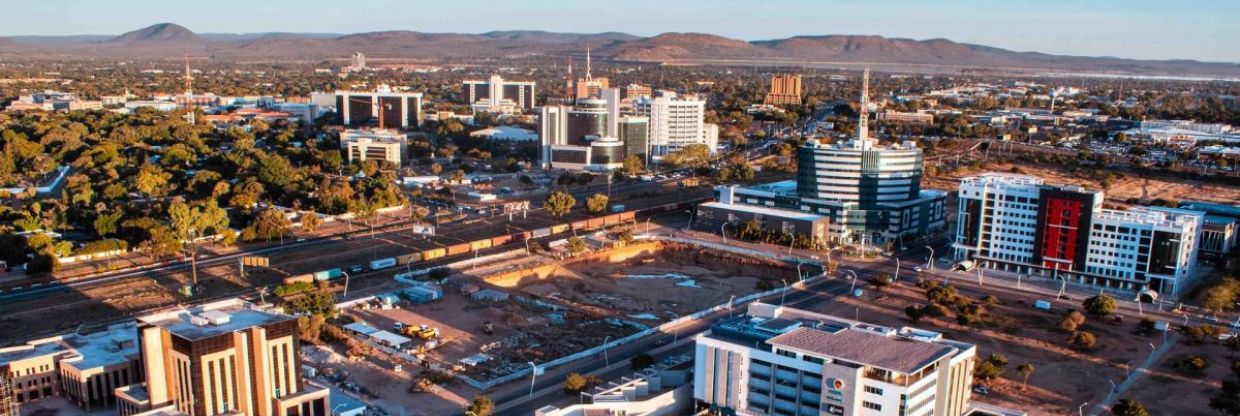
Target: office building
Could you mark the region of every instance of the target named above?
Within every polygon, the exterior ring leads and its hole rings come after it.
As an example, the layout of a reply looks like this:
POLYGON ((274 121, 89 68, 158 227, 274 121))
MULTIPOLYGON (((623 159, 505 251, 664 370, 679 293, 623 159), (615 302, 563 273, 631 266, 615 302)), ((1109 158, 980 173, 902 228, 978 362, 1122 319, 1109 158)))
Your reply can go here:
POLYGON ((128 416, 172 405, 175 410, 193 416, 211 416, 227 414, 258 416, 330 416, 329 389, 306 384, 299 376, 301 370, 296 318, 237 299, 230 299, 184 309, 177 309, 139 317, 137 327, 140 353, 146 382, 123 387, 116 392, 121 416, 128 416))
POLYGON ((919 124, 933 124, 934 120, 934 114, 922 111, 912 112, 902 112, 890 110, 885 110, 877 114, 877 120, 882 121, 919 124))
POLYGON ((105 104, 101 101, 91 100, 82 100, 72 93, 52 91, 48 90, 19 96, 17 100, 11 101, 4 111, 12 112, 30 110, 55 111, 101 110, 105 104))
POLYGON ((605 77, 596 78, 592 76, 592 71, 590 49, 586 49, 586 72, 584 78, 572 79, 571 62, 569 68, 570 90, 570 99, 577 100, 591 98, 600 98, 603 89, 609 88, 609 79, 605 77))
POLYGON ((802 76, 793 74, 780 74, 772 76, 770 89, 764 100, 764 104, 769 105, 801 105, 802 83, 802 76))
MULTIPOLYGON (((946 192, 920 189, 924 154, 912 141, 884 146, 868 136, 865 114, 859 118, 858 138, 843 143, 825 144, 812 140, 798 148, 797 158, 798 170, 796 180, 779 182, 749 187, 723 186, 715 188, 718 202, 743 210, 745 205, 797 211, 803 214, 818 215, 828 218, 827 240, 833 242, 881 243, 891 241, 902 243, 905 239, 923 236, 945 227, 946 192)), ((868 102, 868 70, 863 85, 862 106, 868 102)))
POLYGON ((1202 235, 1200 247, 1200 257, 1215 260, 1223 258, 1237 247, 1240 230, 1240 206, 1196 201, 1183 201, 1179 204, 1179 208, 1205 213, 1202 231, 1202 235))
POLYGON ((971 413, 971 389, 976 345, 946 339, 939 333, 908 327, 890 328, 843 318, 754 302, 745 315, 716 321, 708 332, 695 337, 694 397, 717 414, 803 416, 831 415, 850 416, 858 415, 957 416, 971 413))
POLYGON ((533 109, 535 105, 535 82, 527 82, 508 81, 497 75, 493 75, 487 81, 469 80, 463 81, 462 94, 475 112, 485 112, 511 114, 533 109))
POLYGON ((617 126, 617 138, 624 143, 625 149, 625 157, 632 156, 636 156, 642 159, 646 165, 650 164, 648 158, 650 154, 648 137, 649 129, 649 118, 641 116, 621 116, 618 121, 617 126))
POLYGON ((545 106, 541 109, 539 125, 540 149, 540 164, 547 169, 591 170, 598 171, 618 168, 623 161, 626 150, 625 142, 614 136, 608 135, 609 130, 617 130, 612 124, 606 100, 594 98, 577 100, 575 107, 561 106, 545 106))
POLYGON ((0 380, 8 380, 8 392, 0 392, 0 403, 7 400, 16 407, 53 396, 62 396, 68 401, 87 410, 116 408, 114 389, 144 380, 139 364, 136 327, 133 321, 110 326, 103 331, 87 334, 73 333, 30 341, 23 345, 0 348, 0 380))
POLYGON ((973 261, 977 266, 1133 292, 1150 290, 1165 296, 1180 296, 1195 277, 1197 254, 1204 214, 1188 210, 1156 207, 1138 207, 1128 211, 1102 209, 1104 194, 1100 191, 1071 186, 1045 185, 1040 178, 1023 175, 990 173, 962 179, 958 190, 959 210, 953 256, 957 261, 973 261))
POLYGON ((619 381, 596 387, 590 391, 581 393, 581 403, 562 407, 550 405, 535 410, 534 416, 611 416, 620 415, 649 416, 690 414, 693 408, 691 361, 670 365, 661 364, 641 370, 629 377, 624 377, 619 381))
POLYGON ((637 84, 630 84, 622 88, 622 99, 631 101, 642 97, 649 98, 653 97, 653 89, 649 86, 645 86, 637 84))
POLYGON ((651 99, 644 98, 633 101, 636 114, 648 116, 650 120, 649 140, 652 156, 661 157, 671 152, 679 151, 692 144, 704 144, 714 153, 718 145, 718 130, 709 126, 704 122, 705 110, 705 101, 692 96, 679 97, 669 92, 651 99))
POLYGON ((346 159, 349 163, 359 162, 367 160, 380 160, 390 162, 398 166, 402 164, 407 151, 407 135, 395 130, 346 130, 341 133, 340 144, 345 153, 346 159))
POLYGON ((614 137, 609 134, 612 129, 606 101, 601 99, 579 99, 574 107, 567 111, 565 119, 567 123, 566 131, 568 136, 568 144, 587 145, 586 136, 593 136, 602 137, 607 136, 614 137))
POLYGON ((422 93, 416 92, 398 92, 386 85, 380 85, 374 92, 339 90, 335 92, 336 108, 340 115, 342 124, 348 126, 364 126, 373 124, 381 128, 396 128, 405 129, 420 126, 422 121, 422 93))

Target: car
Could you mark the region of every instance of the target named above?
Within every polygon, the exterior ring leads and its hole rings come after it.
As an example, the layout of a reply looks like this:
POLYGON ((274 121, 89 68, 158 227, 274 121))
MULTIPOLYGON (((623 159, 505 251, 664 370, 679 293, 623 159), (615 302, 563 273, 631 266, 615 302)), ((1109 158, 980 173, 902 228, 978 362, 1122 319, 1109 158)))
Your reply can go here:
POLYGON ((349 273, 360 273, 364 271, 365 270, 364 266, 360 265, 352 265, 347 268, 347 269, 349 273))
POLYGON ((918 273, 920 273, 924 271, 924 269, 923 267, 917 266, 918 267, 914 267, 913 270, 918 273))
POLYGON ((990 389, 988 387, 982 386, 976 386, 971 390, 975 393, 983 395, 986 395, 990 393, 990 389))
POLYGON ((296 239, 296 242, 302 242, 306 241, 306 238, 302 237, 300 237, 296 239))

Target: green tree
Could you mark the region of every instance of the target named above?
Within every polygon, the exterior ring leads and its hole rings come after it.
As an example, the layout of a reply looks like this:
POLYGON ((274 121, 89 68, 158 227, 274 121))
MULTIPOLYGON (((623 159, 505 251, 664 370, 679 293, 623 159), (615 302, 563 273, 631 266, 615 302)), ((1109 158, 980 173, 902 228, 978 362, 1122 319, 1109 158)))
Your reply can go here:
POLYGON ((153 197, 163 195, 166 186, 172 175, 165 172, 157 166, 149 164, 143 164, 139 169, 138 173, 134 177, 134 189, 149 197, 153 197))
POLYGON ((489 397, 482 395, 478 395, 473 398, 470 403, 465 409, 468 413, 478 416, 493 416, 494 414, 495 406, 493 402, 489 397))
POLYGON ((456 183, 462 183, 465 177, 465 173, 462 169, 457 169, 452 172, 449 178, 451 182, 456 183))
POLYGON ((567 394, 577 394, 588 388, 588 379, 584 376, 578 373, 570 373, 565 379, 563 386, 563 391, 567 394))
POLYGON ((315 212, 306 212, 301 214, 300 218, 301 222, 301 227, 304 232, 311 233, 315 232, 321 224, 321 220, 315 212))
POLYGON ((259 213, 251 225, 247 229, 249 241, 260 239, 264 239, 268 241, 281 238, 289 233, 291 229, 291 223, 282 211, 274 209, 265 209, 259 213))
POLYGON ((1091 314, 1104 317, 1112 313, 1118 308, 1115 300, 1108 296, 1102 294, 1085 299, 1083 302, 1083 306, 1086 311, 1091 314))
POLYGON ((1149 416, 1149 413, 1145 407, 1140 403, 1134 400, 1128 399, 1121 399, 1111 407, 1110 412, 1115 416, 1149 416))
POLYGON ((264 184, 274 188, 282 188, 286 185, 296 180, 296 171, 289 161, 282 156, 273 154, 262 158, 259 163, 259 169, 256 177, 264 184))
POLYGON ((595 195, 588 197, 586 201, 586 206, 589 213, 601 213, 606 210, 609 200, 608 196, 601 194, 595 194, 595 195))
POLYGON ((119 212, 107 213, 102 213, 97 216, 96 217, 93 223, 94 230, 99 237, 104 237, 115 232, 120 221, 122 213, 118 211, 119 212))
POLYGON ((1069 339, 1069 343, 1083 350, 1091 350, 1096 344, 1096 338, 1093 333, 1086 331, 1077 331, 1072 334, 1069 339))
POLYGON ((624 175, 631 176, 639 175, 644 169, 644 164, 641 158, 635 155, 628 155, 623 161, 621 171, 624 175))
POLYGON ((1086 317, 1078 311, 1071 311, 1066 314, 1058 321, 1057 326, 1065 331, 1070 333, 1074 332, 1086 321, 1086 317))
POLYGON ((569 212, 576 203, 576 200, 569 194, 564 192, 556 191, 550 193, 545 200, 544 206, 550 215, 557 217, 561 217, 569 212))
POLYGON ((588 248, 584 240, 578 237, 574 236, 567 239, 567 246, 571 254, 577 254, 583 252, 588 248))

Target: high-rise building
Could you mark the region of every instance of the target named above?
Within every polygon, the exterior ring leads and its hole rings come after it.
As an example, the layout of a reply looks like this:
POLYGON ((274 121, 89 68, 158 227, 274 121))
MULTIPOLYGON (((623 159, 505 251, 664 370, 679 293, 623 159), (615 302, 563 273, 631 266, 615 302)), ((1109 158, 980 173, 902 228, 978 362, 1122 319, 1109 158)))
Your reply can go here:
POLYGON ((637 84, 630 84, 622 88, 622 99, 629 100, 633 100, 644 97, 649 98, 653 97, 653 89, 649 86, 645 86, 637 84))
MULTIPOLYGON (((929 233, 944 228, 945 192, 920 189, 923 164, 923 152, 912 141, 884 146, 868 136, 865 114, 859 118, 859 126, 856 139, 837 144, 823 144, 813 139, 800 147, 797 156, 798 170, 796 180, 748 187, 720 186, 716 191, 719 201, 729 200, 738 211, 750 206, 799 211, 803 214, 827 216, 830 221, 826 236, 833 241, 888 242, 929 233)), ((868 70, 863 80, 862 105, 868 104, 868 70)), ((698 212, 703 215, 715 215, 725 209, 715 205, 712 210, 698 212)))
POLYGON ((1202 237, 1199 251, 1201 257, 1213 260, 1222 259, 1237 247, 1240 233, 1240 206, 1196 201, 1183 201, 1179 204, 1179 208, 1201 212, 1205 214, 1202 232, 1202 237))
POLYGON ((609 135, 611 123, 606 101, 599 99, 579 99, 576 106, 569 110, 565 119, 567 123, 568 144, 581 145, 588 144, 587 137, 615 137, 609 135))
POLYGON ((718 139, 718 129, 711 130, 704 121, 705 113, 705 101, 692 96, 678 97, 670 92, 652 99, 643 98, 633 102, 636 114, 650 116, 650 130, 649 137, 652 154, 658 158, 670 152, 679 151, 692 144, 703 144, 709 147, 712 153, 716 150, 718 139))
POLYGON ((1195 276, 1198 250, 1204 214, 1188 210, 1156 207, 1138 207, 1128 211, 1103 209, 1104 192, 1075 186, 1057 186, 1044 184, 1040 178, 1024 175, 989 173, 961 179, 959 190, 959 209, 953 256, 958 261, 972 261, 978 266, 1134 292, 1149 290, 1168 296, 1180 296, 1195 276))
MULTIPOLYGON (((586 56, 586 70, 585 77, 576 79, 573 85, 573 93, 572 98, 576 99, 595 98, 600 97, 603 89, 609 88, 609 81, 607 77, 593 78, 592 73, 590 51, 587 47, 586 56)), ((569 74, 571 80, 571 64, 569 74)))
POLYGON ((708 406, 712 414, 775 415, 917 415, 963 416, 972 411, 970 403, 976 345, 947 339, 939 333, 909 327, 891 328, 838 317, 755 302, 745 315, 716 321, 708 332, 695 337, 694 398, 708 406))
POLYGON ((141 358, 146 382, 118 389, 120 416, 127 416, 171 405, 174 410, 193 416, 211 416, 229 414, 257 416, 330 416, 329 389, 306 384, 300 377, 298 329, 296 318, 237 299, 230 299, 189 308, 161 312, 139 318, 137 328, 141 358))
POLYGON ((764 104, 769 105, 800 105, 802 101, 801 99, 802 89, 802 76, 793 74, 779 74, 772 76, 770 89, 764 100, 764 104))
POLYGON ((363 126, 373 123, 381 128, 409 128, 421 125, 422 121, 422 100, 423 94, 418 92, 401 92, 393 91, 388 85, 381 85, 374 92, 339 90, 335 92, 336 106, 337 111, 340 115, 342 123, 347 126, 363 126))
POLYGON ((623 160, 626 148, 625 143, 615 136, 608 135, 609 130, 615 130, 608 110, 607 101, 600 99, 579 99, 575 107, 559 106, 542 106, 539 128, 541 150, 540 163, 544 168, 582 170, 607 170, 617 168, 623 160))
POLYGON ((625 149, 625 157, 630 156, 636 156, 642 159, 644 163, 649 164, 649 143, 648 139, 649 125, 649 118, 641 116, 621 116, 617 124, 618 138, 624 143, 625 149))
POLYGON ((346 160, 351 163, 369 160, 380 160, 390 162, 398 166, 402 164, 408 150, 406 135, 395 130, 357 130, 352 129, 341 132, 340 144, 345 153, 346 160))
POLYGON ((487 81, 471 80, 463 81, 463 89, 462 94, 475 112, 488 112, 509 114, 533 109, 535 105, 535 82, 528 82, 508 81, 497 75, 493 75, 487 81))

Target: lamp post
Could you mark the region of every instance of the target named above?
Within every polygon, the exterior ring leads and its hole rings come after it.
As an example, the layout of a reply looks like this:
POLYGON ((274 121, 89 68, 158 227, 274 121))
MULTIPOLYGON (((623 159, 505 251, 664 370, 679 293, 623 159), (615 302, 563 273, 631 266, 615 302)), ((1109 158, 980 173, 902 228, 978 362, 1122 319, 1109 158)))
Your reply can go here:
POLYGON ((927 262, 927 269, 933 271, 934 250, 931 246, 927 245, 928 246, 924 246, 929 250, 929 256, 927 262))
POLYGON ((606 337, 602 345, 603 347, 603 352, 605 359, 605 367, 609 367, 610 365, 608 353, 607 348, 607 343, 608 343, 610 339, 610 335, 606 337))
POLYGON ((855 292, 855 287, 857 279, 858 278, 856 273, 852 270, 846 270, 846 272, 850 273, 852 276, 851 280, 852 280, 850 289, 849 293, 850 295, 855 292))
POLYGON ((538 374, 538 367, 532 362, 528 362, 532 369, 531 372, 531 378, 530 391, 529 396, 532 397, 534 390, 536 377, 538 374))
POLYGON ((346 272, 342 271, 341 273, 345 278, 345 285, 344 290, 342 295, 342 299, 347 299, 347 294, 349 283, 350 275, 346 272))
POLYGON ((729 299, 728 304, 729 313, 729 317, 730 319, 733 315, 733 311, 735 295, 731 295, 729 299))
POLYGON ((896 267, 895 272, 893 276, 892 281, 893 284, 897 282, 898 280, 899 275, 900 271, 900 261, 898 257, 899 256, 895 257, 894 258, 894 259, 896 263, 896 267))
POLYGON ((726 229, 725 230, 726 224, 726 222, 720 225, 720 229, 722 238, 724 244, 727 244, 726 229))
POLYGON ((781 282, 783 282, 783 289, 781 292, 781 297, 780 306, 783 307, 786 294, 788 288, 786 279, 781 279, 781 282))
POLYGON ((1082 403, 1078 408, 1078 416, 1083 416, 1083 409, 1087 404, 1088 406, 1088 402, 1084 402, 1086 403, 1082 403))

